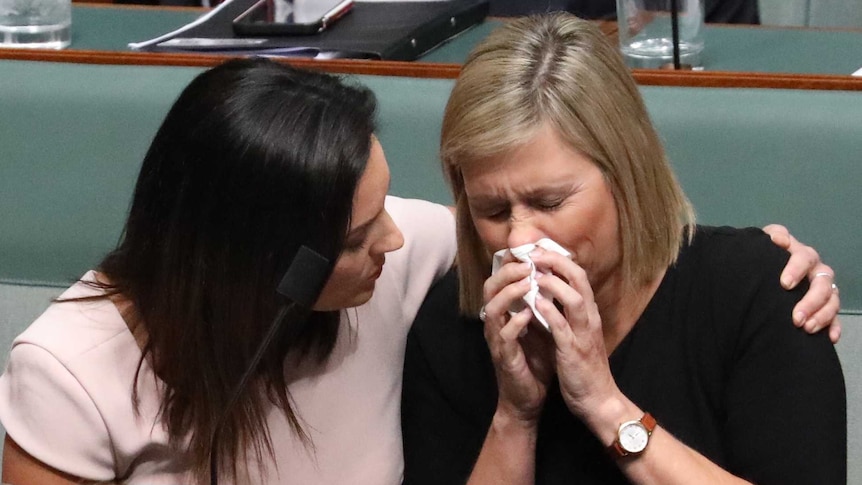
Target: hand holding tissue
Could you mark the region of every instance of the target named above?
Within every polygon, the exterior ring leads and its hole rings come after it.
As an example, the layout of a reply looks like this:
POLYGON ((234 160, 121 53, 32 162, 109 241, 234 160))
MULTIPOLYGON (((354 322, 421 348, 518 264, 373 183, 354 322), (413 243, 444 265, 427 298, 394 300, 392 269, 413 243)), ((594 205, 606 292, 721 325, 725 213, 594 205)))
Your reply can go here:
MULTIPOLYGON (((518 246, 514 248, 500 250, 493 255, 492 266, 492 274, 497 272, 502 265, 502 261, 506 254, 510 252, 518 260, 529 264, 531 269, 529 277, 530 289, 523 298, 523 303, 531 309, 536 320, 549 330, 549 325, 545 319, 536 308, 536 300, 537 296, 540 292, 536 279, 537 271, 536 267, 529 255, 535 248, 540 247, 546 250, 556 252, 570 258, 571 254, 561 246, 552 240, 547 238, 543 238, 534 243, 518 246)), ((511 308, 509 313, 514 314, 523 309, 523 305, 518 308, 511 308)), ((544 298, 548 296, 543 294, 544 298)))

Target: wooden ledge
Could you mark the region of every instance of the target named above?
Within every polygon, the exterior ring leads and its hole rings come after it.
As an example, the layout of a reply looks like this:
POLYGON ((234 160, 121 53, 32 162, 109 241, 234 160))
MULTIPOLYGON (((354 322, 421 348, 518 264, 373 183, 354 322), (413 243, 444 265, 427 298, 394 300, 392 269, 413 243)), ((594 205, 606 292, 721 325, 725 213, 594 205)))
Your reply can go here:
MULTIPOLYGON (((682 71, 635 69, 632 74, 639 84, 654 86, 793 89, 862 91, 862 78, 844 75, 794 74, 717 71, 682 71)), ((226 61, 230 56, 192 53, 120 52, 77 50, 58 50, 2 49, 0 53, 0 59, 91 64, 183 66, 194 67, 211 67, 226 61)), ((460 72, 460 64, 341 59, 333 60, 320 60, 297 58, 285 58, 280 60, 294 66, 336 73, 424 78, 455 79, 460 72)))

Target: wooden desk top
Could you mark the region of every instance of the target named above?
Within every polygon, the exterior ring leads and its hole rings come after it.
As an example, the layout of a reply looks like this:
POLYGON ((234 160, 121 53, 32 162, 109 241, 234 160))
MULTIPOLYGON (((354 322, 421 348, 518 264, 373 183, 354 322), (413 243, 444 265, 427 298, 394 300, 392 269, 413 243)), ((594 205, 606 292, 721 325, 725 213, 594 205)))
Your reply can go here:
MULTIPOLYGON (((708 25, 705 31, 704 71, 633 70, 634 78, 642 85, 709 87, 749 87, 795 89, 862 90, 862 78, 848 75, 862 65, 862 31, 715 25, 708 25)), ((173 30, 192 21, 207 10, 200 8, 153 7, 74 3, 73 11, 72 46, 64 50, 0 49, 0 59, 36 60, 56 62, 210 67, 224 61, 225 55, 185 53, 141 52, 129 50, 128 43, 149 39, 173 30)), ((338 59, 334 60, 284 59, 293 65, 341 73, 437 78, 456 78, 460 70, 460 64, 472 47, 502 22, 497 19, 490 19, 413 62, 338 59)), ((615 36, 616 26, 614 22, 603 22, 600 27, 610 36, 615 36)))

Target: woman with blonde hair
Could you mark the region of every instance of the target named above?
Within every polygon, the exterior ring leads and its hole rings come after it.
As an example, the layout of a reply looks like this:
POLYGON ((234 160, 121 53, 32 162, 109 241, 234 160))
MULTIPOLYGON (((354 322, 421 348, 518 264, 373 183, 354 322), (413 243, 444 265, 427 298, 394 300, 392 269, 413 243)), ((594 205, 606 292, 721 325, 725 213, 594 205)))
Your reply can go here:
POLYGON ((846 478, 846 425, 843 378, 835 350, 824 333, 811 336, 792 328, 791 315, 804 290, 785 291, 779 284, 779 273, 789 257, 760 230, 696 226, 693 210, 675 178, 635 84, 618 53, 593 24, 562 13, 515 20, 494 32, 470 54, 446 107, 440 153, 458 208, 460 311, 469 318, 452 310, 455 285, 438 285, 426 301, 408 337, 402 413, 407 483, 517 484, 594 483, 843 483, 846 478))

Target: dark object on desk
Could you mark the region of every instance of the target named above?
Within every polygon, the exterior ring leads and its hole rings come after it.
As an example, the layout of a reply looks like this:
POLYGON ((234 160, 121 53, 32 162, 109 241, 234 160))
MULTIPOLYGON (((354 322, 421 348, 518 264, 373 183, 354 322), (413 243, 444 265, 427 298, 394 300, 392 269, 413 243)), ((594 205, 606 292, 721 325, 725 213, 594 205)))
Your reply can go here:
MULTIPOLYGON (((616 7, 615 0, 551 0, 535 1, 513 0, 490 0, 490 16, 516 16, 549 11, 567 11, 583 18, 591 19, 614 20, 616 16, 616 7)), ((705 0, 705 22, 710 23, 726 23, 759 24, 758 4, 756 0, 705 0)))
POLYGON ((328 0, 328 3, 319 2, 297 3, 292 0, 259 0, 233 21, 233 30, 237 35, 248 36, 312 35, 317 34, 328 28, 343 16, 350 12, 354 4, 353 0, 328 0))
POLYGON ((489 0, 463 0, 412 2, 356 2, 351 12, 331 28, 313 36, 252 38, 236 36, 232 28, 233 20, 258 0, 231 0, 223 5, 206 21, 159 43, 144 48, 153 51, 180 52, 218 52, 236 54, 244 52, 251 54, 374 59, 408 61, 414 60, 451 38, 484 20, 488 14, 489 0))

